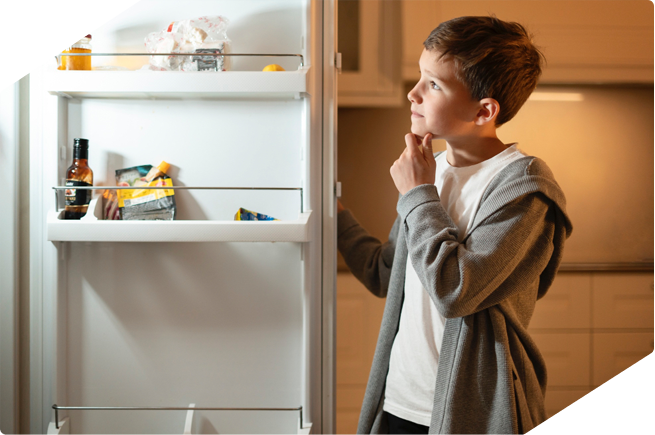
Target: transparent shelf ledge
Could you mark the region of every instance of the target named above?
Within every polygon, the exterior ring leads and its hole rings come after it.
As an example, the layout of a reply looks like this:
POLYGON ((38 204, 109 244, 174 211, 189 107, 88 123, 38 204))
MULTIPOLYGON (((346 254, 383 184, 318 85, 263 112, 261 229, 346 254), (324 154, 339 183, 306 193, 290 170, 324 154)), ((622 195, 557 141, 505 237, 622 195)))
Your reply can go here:
POLYGON ((210 99, 233 98, 302 98, 307 92, 308 66, 295 71, 266 72, 256 71, 192 72, 160 71, 63 71, 53 70, 45 73, 45 88, 50 94, 79 99, 89 98, 168 99, 191 98, 210 99))

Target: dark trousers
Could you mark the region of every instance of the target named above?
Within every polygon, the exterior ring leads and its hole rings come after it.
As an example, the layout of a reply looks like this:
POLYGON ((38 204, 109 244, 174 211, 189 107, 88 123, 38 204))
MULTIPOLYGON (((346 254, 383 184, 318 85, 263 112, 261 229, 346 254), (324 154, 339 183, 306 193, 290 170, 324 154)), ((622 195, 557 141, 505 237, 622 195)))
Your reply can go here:
POLYGON ((387 420, 389 434, 427 434, 430 427, 425 426, 400 418, 389 413, 385 411, 384 414, 387 420))

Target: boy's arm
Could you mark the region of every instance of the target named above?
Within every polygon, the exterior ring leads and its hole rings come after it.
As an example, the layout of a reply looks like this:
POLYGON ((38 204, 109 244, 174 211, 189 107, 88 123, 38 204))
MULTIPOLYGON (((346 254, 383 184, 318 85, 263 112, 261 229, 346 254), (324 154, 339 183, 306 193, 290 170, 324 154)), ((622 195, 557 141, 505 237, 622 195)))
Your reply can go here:
POLYGON ((386 297, 391 269, 393 261, 396 239, 400 222, 398 217, 391 230, 388 241, 384 243, 373 237, 359 224, 348 209, 338 212, 337 220, 338 230, 338 248, 344 258, 346 263, 353 274, 370 292, 379 297, 386 297))
POLYGON ((423 185, 411 189, 400 199, 397 206, 412 263, 421 281, 437 308, 444 317, 463 317, 494 305, 516 292, 518 282, 534 282, 549 262, 553 250, 552 242, 556 229, 555 217, 549 211, 550 201, 540 194, 532 194, 522 197, 500 209, 475 228, 462 244, 458 242, 458 230, 441 204, 435 185, 423 185))

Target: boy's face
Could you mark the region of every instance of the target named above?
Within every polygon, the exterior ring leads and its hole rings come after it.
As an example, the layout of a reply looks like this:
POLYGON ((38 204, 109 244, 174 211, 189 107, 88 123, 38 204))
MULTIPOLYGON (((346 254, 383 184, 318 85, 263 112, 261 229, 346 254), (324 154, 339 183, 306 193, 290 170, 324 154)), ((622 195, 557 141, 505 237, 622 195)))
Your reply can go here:
POLYGON ((437 139, 444 139, 452 145, 471 135, 474 124, 474 119, 479 109, 479 103, 473 100, 467 88, 455 76, 455 64, 451 58, 440 58, 440 53, 433 50, 429 51, 424 49, 419 61, 421 77, 417 84, 407 95, 411 103, 411 117, 412 123, 411 132, 422 138, 429 132, 437 139))

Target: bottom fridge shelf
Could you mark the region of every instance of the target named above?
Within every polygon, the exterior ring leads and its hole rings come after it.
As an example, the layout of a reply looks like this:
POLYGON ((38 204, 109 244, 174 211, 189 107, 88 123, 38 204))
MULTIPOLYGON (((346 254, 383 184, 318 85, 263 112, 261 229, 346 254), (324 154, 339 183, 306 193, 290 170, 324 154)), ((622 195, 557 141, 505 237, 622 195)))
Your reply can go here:
POLYGON ((298 219, 282 221, 202 221, 198 220, 172 221, 119 221, 97 220, 63 220, 59 218, 63 212, 52 211, 47 216, 47 237, 48 241, 95 242, 308 242, 310 238, 311 211, 300 213, 298 219))
MULTIPOLYGON (((178 427, 174 428, 167 425, 168 429, 172 429, 171 433, 191 434, 212 433, 225 433, 224 429, 228 429, 230 433, 241 433, 240 428, 245 433, 255 433, 260 431, 252 430, 265 428, 265 433, 288 433, 307 434, 311 433, 312 423, 304 423, 302 407, 294 408, 217 408, 197 407, 193 402, 187 407, 85 407, 52 405, 55 412, 55 420, 49 424, 47 434, 54 435, 76 433, 71 416, 60 418, 59 411, 177 411, 184 411, 184 421, 180 420, 178 427), (229 423, 225 427, 223 419, 216 415, 215 411, 236 411, 244 414, 255 411, 266 411, 266 414, 277 413, 277 419, 266 418, 261 415, 253 420, 253 416, 244 416, 236 426, 229 423), (292 424, 294 419, 280 418, 283 414, 289 415, 289 411, 298 412, 296 423, 292 424)), ((129 424, 130 420, 127 416, 123 416, 120 420, 129 424)))

